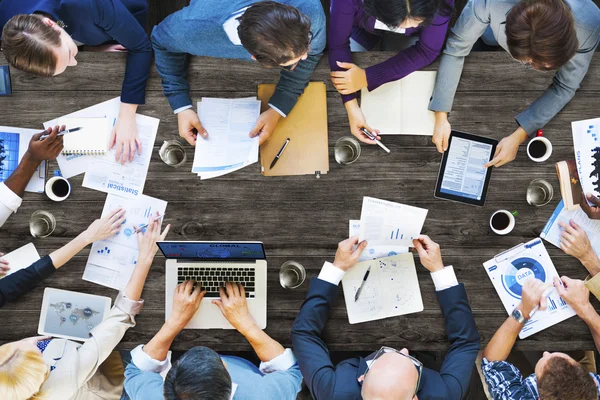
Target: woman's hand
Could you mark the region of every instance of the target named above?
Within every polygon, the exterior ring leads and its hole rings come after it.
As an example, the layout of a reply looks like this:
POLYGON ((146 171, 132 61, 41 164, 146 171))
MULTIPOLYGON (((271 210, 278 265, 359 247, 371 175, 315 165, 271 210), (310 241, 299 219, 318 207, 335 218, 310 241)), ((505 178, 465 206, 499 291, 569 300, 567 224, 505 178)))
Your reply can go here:
POLYGON ((135 230, 141 229, 137 233, 139 250, 138 263, 145 262, 150 265, 155 255, 158 250, 157 241, 163 241, 168 233, 170 227, 169 223, 162 233, 160 232, 162 219, 155 219, 155 217, 159 217, 158 211, 155 216, 150 217, 146 227, 142 229, 134 226, 135 230))
POLYGON ((81 235, 87 244, 90 244, 97 241, 103 240, 118 233, 122 225, 125 221, 125 210, 119 207, 111 212, 103 218, 95 220, 81 235))

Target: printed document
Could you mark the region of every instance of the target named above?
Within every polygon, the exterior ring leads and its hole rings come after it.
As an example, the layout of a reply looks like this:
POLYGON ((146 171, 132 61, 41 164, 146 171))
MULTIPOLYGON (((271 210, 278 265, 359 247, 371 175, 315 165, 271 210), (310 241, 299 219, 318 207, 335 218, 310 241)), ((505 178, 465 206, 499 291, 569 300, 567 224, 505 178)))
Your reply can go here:
MULTIPOLYGON (((390 257, 398 254, 409 253, 409 248, 405 246, 387 245, 382 246, 376 245, 372 245, 369 243, 362 253, 359 259, 359 262, 376 259, 384 257, 390 257)), ((359 236, 360 232, 360 228, 361 224, 359 220, 349 220, 349 237, 359 236)))
POLYGON ((581 186, 584 192, 593 194, 600 198, 600 118, 572 122, 572 133, 576 164, 581 186))
MULTIPOLYGON (((14 171, 28 149, 31 138, 34 135, 41 132, 41 130, 20 128, 14 127, 0 126, 0 160, 0 182, 4 182, 14 171)), ((27 185, 24 191, 38 193, 44 193, 45 189, 46 167, 46 161, 43 161, 32 176, 27 185)))
MULTIPOLYGON (((536 278, 545 283, 552 283, 554 278, 559 276, 553 263, 541 239, 537 238, 527 243, 522 243, 509 250, 497 255, 492 259, 484 263, 483 265, 509 316, 516 306, 521 302, 522 288, 525 281, 536 278)), ((519 334, 520 339, 526 338, 549 327, 576 315, 575 311, 554 291, 547 296, 548 304, 547 310, 538 310, 534 316, 527 321, 519 334)))
POLYGON ((562 229, 558 224, 559 220, 568 225, 570 220, 572 220, 583 229, 586 233, 594 252, 600 257, 600 220, 594 220, 589 218, 581 208, 573 210, 567 210, 564 206, 564 201, 561 200, 539 236, 555 246, 560 248, 560 240, 562 229))
POLYGON ((230 99, 204 98, 198 104, 198 114, 203 126, 208 132, 207 140, 198 135, 192 172, 196 173, 202 179, 214 178, 240 169, 258 161, 259 137, 250 138, 249 133, 255 125, 260 113, 260 101, 255 98, 230 99))
POLYGON ((119 290, 123 289, 129 280, 137 262, 139 248, 137 236, 134 232, 134 226, 139 227, 148 223, 148 219, 158 211, 160 215, 164 215, 167 205, 166 201, 143 195, 140 195, 136 198, 121 197, 108 193, 102 214, 102 218, 120 206, 126 210, 125 217, 126 219, 120 231, 115 235, 104 240, 93 243, 84 273, 83 279, 92 282, 119 290))
POLYGON ((349 321, 352 324, 375 320, 423 311, 423 304, 413 255, 409 253, 394 256, 361 262, 346 272, 342 280, 343 290, 349 321), (355 302, 355 295, 363 280, 365 273, 370 266, 369 278, 365 281, 358 300, 355 302))
MULTIPOLYGON (((6 272, 5 276, 10 275, 20 270, 27 268, 40 259, 40 257, 33 243, 29 243, 1 257, 0 259, 7 261, 9 264, 10 269, 6 272)), ((1 280, 4 277, 0 277, 1 280)))
POLYGON ((367 240, 370 246, 400 246, 413 247, 412 240, 417 238, 420 234, 429 210, 370 197, 364 197, 361 212, 359 240, 367 240))

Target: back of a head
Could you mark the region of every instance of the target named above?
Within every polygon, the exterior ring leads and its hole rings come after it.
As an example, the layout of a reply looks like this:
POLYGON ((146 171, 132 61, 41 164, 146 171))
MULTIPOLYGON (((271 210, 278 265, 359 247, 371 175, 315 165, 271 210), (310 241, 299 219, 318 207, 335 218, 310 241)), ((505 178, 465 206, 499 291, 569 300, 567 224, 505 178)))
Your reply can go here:
POLYGON ((231 378, 220 357, 215 351, 206 347, 198 346, 187 351, 175 364, 167 375, 164 387, 164 394, 165 400, 230 400, 231 392, 232 383, 231 378))
POLYGON ((276 67, 304 54, 309 51, 311 22, 309 18, 294 7, 272 1, 257 2, 250 6, 239 19, 238 35, 243 46, 249 53, 255 57, 257 62, 266 67, 276 67))
POLYGON ((530 62, 533 68, 540 70, 547 70, 558 69, 569 61, 577 52, 579 45, 575 29, 575 21, 569 8, 563 0, 522 0, 514 6, 508 14, 506 20, 506 28, 507 44, 512 57, 521 61, 530 62))
POLYGON ((60 33, 52 27, 44 23, 41 16, 20 14, 13 17, 7 22, 3 29, 1 46, 5 57, 14 68, 42 76, 53 76, 56 68, 57 58, 52 49, 61 45, 60 33))
POLYGON ((447 0, 364 0, 364 6, 367 13, 391 28, 395 28, 401 25, 405 20, 410 19, 421 21, 421 25, 429 25, 436 15, 440 15, 449 17, 452 11, 452 7, 448 5, 447 0))
POLYGON ((48 372, 48 368, 44 362, 41 353, 33 351, 24 351, 19 349, 13 344, 8 344, 0 347, 0 391, 2 400, 42 400, 46 397, 40 392, 40 388, 47 377, 48 372))
POLYGON ((562 357, 553 357, 548 362, 544 368, 543 374, 538 380, 538 387, 539 395, 541 400, 598 400, 598 389, 593 379, 581 364, 572 361, 562 357))

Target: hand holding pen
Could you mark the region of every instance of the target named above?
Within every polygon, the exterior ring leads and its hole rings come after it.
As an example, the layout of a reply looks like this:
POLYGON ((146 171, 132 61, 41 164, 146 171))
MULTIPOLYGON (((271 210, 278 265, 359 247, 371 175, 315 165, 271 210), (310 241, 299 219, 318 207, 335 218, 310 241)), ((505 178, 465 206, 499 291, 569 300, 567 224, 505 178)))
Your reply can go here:
POLYGON ((361 132, 371 140, 372 140, 379 146, 388 153, 390 153, 390 150, 384 145, 381 142, 378 138, 378 136, 370 132, 370 131, 363 127, 364 128, 360 128, 361 132))
MULTIPOLYGON (((137 228, 133 227, 135 228, 134 234, 141 232, 149 226, 149 224, 144 224, 137 228)), ((152 222, 157 221, 163 218, 164 216, 165 215, 161 215, 157 212, 155 217, 151 217, 150 221, 152 222)))
MULTIPOLYGON (((65 131, 65 126, 63 125, 62 129, 58 134, 57 136, 63 136, 66 134, 78 131, 84 128, 81 127, 78 127, 66 130, 65 131)), ((51 135, 49 134, 45 134, 41 136, 39 140, 43 140, 49 137, 51 135)))

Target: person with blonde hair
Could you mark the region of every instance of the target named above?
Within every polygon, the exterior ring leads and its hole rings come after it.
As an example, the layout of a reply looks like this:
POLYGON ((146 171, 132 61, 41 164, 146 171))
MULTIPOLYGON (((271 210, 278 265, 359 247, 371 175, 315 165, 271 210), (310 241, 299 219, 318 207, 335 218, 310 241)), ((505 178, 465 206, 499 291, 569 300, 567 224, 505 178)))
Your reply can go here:
POLYGON ((156 242, 166 238, 170 225, 161 233, 161 222, 150 217, 145 232, 138 233, 139 253, 135 269, 124 290, 118 294, 113 306, 104 321, 90 332, 90 337, 83 344, 63 339, 51 339, 47 337, 32 337, 0 346, 0 391, 3 400, 66 400, 71 399, 84 400, 116 400, 121 397, 122 386, 115 385, 100 367, 121 340, 127 330, 135 325, 135 317, 140 311, 143 305, 141 295, 151 264, 158 249, 156 242))

